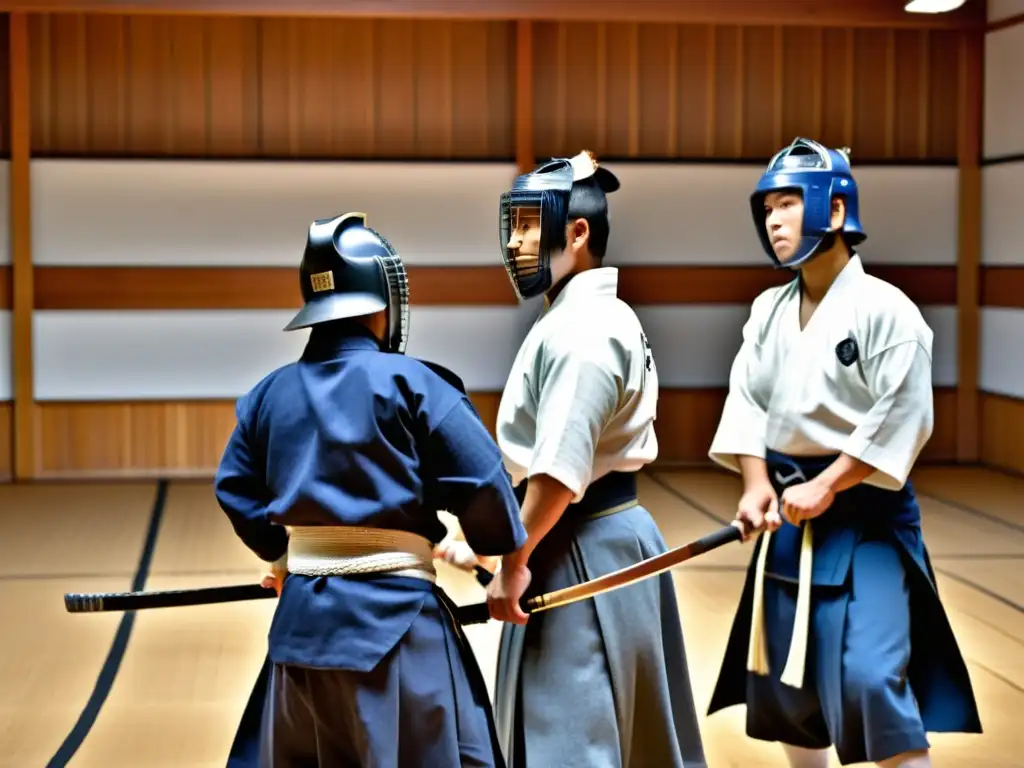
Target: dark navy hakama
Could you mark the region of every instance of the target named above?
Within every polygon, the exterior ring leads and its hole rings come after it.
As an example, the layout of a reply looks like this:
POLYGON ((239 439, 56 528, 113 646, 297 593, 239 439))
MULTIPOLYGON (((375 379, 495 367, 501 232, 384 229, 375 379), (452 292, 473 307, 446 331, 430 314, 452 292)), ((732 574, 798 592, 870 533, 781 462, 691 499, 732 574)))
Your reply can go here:
MULTIPOLYGON (((747 670, 756 561, 764 538, 756 543, 709 713, 737 704, 747 704, 747 734, 753 738, 819 750, 834 745, 841 763, 877 762, 901 753, 928 748, 927 732, 981 733, 981 724, 967 669, 940 599, 922 535, 920 511, 910 482, 897 492, 861 484, 837 495, 831 509, 811 522, 814 544, 808 653, 803 687, 795 689, 780 682, 794 628, 801 529, 787 523, 771 537, 763 595, 770 674, 762 677, 747 670)), ((768 451, 768 475, 780 497, 784 488, 813 478, 831 464, 835 457, 795 458, 768 451)))
POLYGON ((455 606, 441 588, 435 587, 424 599, 422 609, 396 647, 368 672, 308 668, 296 665, 276 665, 266 658, 237 729, 226 768, 260 768, 315 765, 346 767, 461 766, 476 768, 503 768, 488 692, 471 646, 453 615, 455 606), (443 672, 438 659, 448 660, 443 672))

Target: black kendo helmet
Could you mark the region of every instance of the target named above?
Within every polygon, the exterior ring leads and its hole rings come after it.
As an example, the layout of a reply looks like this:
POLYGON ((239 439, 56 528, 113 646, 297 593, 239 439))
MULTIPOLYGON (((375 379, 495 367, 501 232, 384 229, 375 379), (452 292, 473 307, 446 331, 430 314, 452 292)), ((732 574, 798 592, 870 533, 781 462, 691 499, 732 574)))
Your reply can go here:
POLYGON ((283 330, 291 331, 337 320, 371 314, 384 310, 388 311, 388 327, 383 346, 393 352, 404 353, 408 337, 409 317, 409 299, 407 274, 399 255, 385 238, 367 226, 365 214, 352 212, 331 219, 317 220, 311 225, 299 273, 304 306, 283 330))

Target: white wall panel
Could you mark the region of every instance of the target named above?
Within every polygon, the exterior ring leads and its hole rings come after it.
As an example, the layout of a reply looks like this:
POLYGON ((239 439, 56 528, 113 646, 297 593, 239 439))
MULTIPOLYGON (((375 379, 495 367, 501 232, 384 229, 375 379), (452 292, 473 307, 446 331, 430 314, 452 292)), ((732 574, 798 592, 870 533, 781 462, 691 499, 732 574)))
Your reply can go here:
POLYGON ((987 19, 991 22, 999 21, 1017 15, 1024 14, 1024 0, 987 0, 987 19))
MULTIPOLYGON (((34 316, 35 397, 40 400, 193 399, 238 397, 273 369, 298 358, 308 337, 308 331, 281 332, 293 313, 289 311, 37 311, 34 316)), ((449 366, 462 376, 468 388, 476 390, 500 389, 537 305, 518 307, 413 307, 408 353, 449 366)))
MULTIPOLYGON (((637 312, 644 326, 658 366, 660 384, 664 387, 690 388, 726 386, 733 359, 740 346, 742 327, 749 315, 749 307, 737 305, 711 306, 672 306, 638 307, 637 312)), ((957 382, 957 327, 955 306, 923 307, 922 314, 934 333, 933 356, 933 384, 940 387, 955 386, 957 382)))
MULTIPOLYGON (((274 311, 84 312, 39 311, 35 318, 35 394, 39 400, 189 399, 238 397, 274 368, 299 357, 307 332, 281 333, 291 313, 274 311)), ((487 308, 423 307, 413 308, 409 353, 446 365, 462 376, 469 390, 501 391, 517 349, 540 309, 536 301, 524 306, 487 308)), ((639 307, 638 312, 656 356, 663 387, 724 387, 750 307, 737 305, 705 306, 639 307)), ((934 366, 936 386, 950 386, 956 383, 956 324, 954 307, 928 308, 925 314, 936 335, 934 366)))
POLYGON ((1024 23, 987 33, 985 37, 983 155, 987 158, 1024 153, 1024 52, 1024 23))
POLYGON ((985 391, 1024 399, 1024 309, 983 307, 981 311, 981 325, 979 387, 985 391))
POLYGON ((409 264, 494 264, 499 258, 497 224, 499 194, 508 186, 515 170, 512 164, 451 163, 138 161, 134 160, 56 160, 32 161, 33 251, 37 265, 122 265, 297 266, 311 221, 351 211, 366 212, 368 224, 389 239, 409 264))
MULTIPOLYGON (((352 210, 363 211, 411 264, 500 264, 497 229, 498 196, 508 185, 514 170, 505 164, 297 163, 37 160, 33 162, 34 258, 39 265, 295 265, 299 260, 310 220, 352 210)), ((760 264, 764 263, 747 200, 762 166, 639 163, 609 165, 622 179, 623 189, 611 196, 612 228, 610 264, 760 264)), ((876 263, 955 264, 958 171, 952 167, 868 167, 856 170, 862 193, 862 217, 870 237, 862 251, 866 260, 876 263)))
POLYGON ((922 315, 934 333, 932 356, 933 384, 939 387, 955 387, 958 383, 958 325, 957 306, 929 306, 921 308, 922 315))
POLYGON ((749 307, 741 305, 666 305, 637 307, 636 311, 643 325, 657 365, 660 385, 664 388, 680 387, 686 388, 719 387, 727 384, 732 360, 740 346, 742 327, 749 315, 749 307))
MULTIPOLYGON (((609 259, 612 264, 697 264, 708 265, 763 264, 767 258, 759 244, 748 199, 765 166, 682 164, 608 164, 622 181, 622 188, 609 197, 612 220, 609 259)), ((956 264, 958 173, 956 167, 898 167, 870 166, 854 169, 860 193, 861 219, 869 237, 860 251, 869 263, 956 264)))
POLYGON ((0 310, 0 401, 13 400, 12 356, 12 331, 11 314, 10 310, 0 310))
POLYGON ((990 265, 1024 265, 1024 161, 990 165, 982 167, 982 263, 990 265))

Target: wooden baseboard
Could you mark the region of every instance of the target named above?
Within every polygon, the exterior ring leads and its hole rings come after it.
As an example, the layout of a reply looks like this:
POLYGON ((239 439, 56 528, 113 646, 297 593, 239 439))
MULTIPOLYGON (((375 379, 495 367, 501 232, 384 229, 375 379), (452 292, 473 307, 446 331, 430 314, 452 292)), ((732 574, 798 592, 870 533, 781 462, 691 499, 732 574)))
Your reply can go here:
MULTIPOLYGON (((212 476, 235 422, 233 401, 50 403, 36 404, 37 456, 36 479, 119 479, 148 477, 197 478, 212 476)), ((659 464, 707 464, 707 452, 724 402, 725 390, 720 388, 701 389, 671 389, 662 391, 657 426, 660 449, 659 464)), ((956 391, 942 388, 935 393, 936 424, 933 436, 921 459, 925 461, 953 461, 955 454, 956 391)), ((491 430, 496 421, 499 393, 475 393, 470 396, 491 430)), ((4 428, 3 413, 0 409, 0 436, 4 428)), ((0 472, 4 456, 0 452, 0 472)))
POLYGON ((980 450, 982 464, 1016 473, 1024 473, 1024 399, 1014 398, 982 392, 979 398, 980 450))

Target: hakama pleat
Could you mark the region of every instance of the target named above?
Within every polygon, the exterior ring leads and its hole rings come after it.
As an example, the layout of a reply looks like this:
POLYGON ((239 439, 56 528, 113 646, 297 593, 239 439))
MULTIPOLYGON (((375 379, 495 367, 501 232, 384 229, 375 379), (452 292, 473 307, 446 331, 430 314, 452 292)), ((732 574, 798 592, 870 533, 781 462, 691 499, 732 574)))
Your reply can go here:
MULTIPOLYGON (((672 577, 667 573, 600 596, 532 615, 525 626, 506 624, 502 630, 495 697, 495 719, 509 768, 605 768, 647 768, 694 768, 706 766, 672 577)), ((668 549, 653 519, 643 507, 635 506, 609 515, 574 518, 568 513, 539 545, 529 563, 533 577, 528 596, 584 582, 664 552, 668 549)))
POLYGON ((423 609, 396 647, 369 673, 265 663, 244 714, 228 762, 229 768, 296 768, 316 765, 325 768, 436 768, 443 765, 470 768, 504 768, 483 678, 464 636, 451 615, 453 605, 439 588, 425 600, 423 609))

